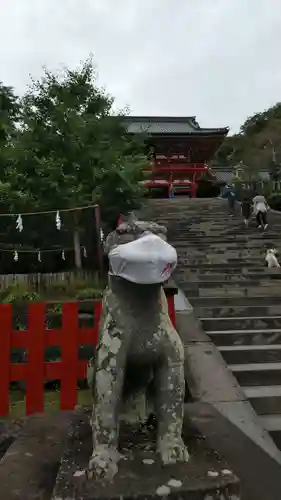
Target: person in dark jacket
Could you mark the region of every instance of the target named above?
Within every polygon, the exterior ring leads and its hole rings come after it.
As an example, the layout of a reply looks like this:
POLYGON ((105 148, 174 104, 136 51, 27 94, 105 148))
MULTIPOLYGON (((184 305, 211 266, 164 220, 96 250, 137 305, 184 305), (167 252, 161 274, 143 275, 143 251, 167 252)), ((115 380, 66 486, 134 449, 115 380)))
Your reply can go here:
POLYGON ((236 194, 235 187, 230 184, 231 185, 226 185, 224 191, 222 195, 222 198, 227 198, 230 212, 231 213, 233 214, 235 212, 236 194))
POLYGON ((249 222, 252 214, 252 205, 251 198, 250 196, 246 194, 243 198, 241 203, 241 207, 242 215, 244 219, 245 226, 247 227, 249 226, 249 222))

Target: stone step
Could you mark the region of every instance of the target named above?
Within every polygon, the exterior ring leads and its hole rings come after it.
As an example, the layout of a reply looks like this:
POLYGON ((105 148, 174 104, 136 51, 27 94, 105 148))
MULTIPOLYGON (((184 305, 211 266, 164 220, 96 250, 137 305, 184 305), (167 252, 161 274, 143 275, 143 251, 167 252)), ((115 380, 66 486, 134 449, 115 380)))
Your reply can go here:
POLYGON ((280 241, 280 231, 281 227, 274 227, 274 231, 269 229, 263 230, 256 229, 252 231, 249 229, 233 226, 227 228, 223 225, 214 229, 213 226, 209 228, 196 227, 193 225, 187 225, 179 229, 176 229, 170 225, 162 224, 167 228, 169 239, 174 240, 182 244, 189 242, 203 244, 209 241, 214 243, 218 242, 221 235, 225 236, 225 243, 231 244, 233 235, 237 236, 238 240, 241 244, 248 241, 253 240, 254 243, 272 241, 280 241))
POLYGON ((188 299, 192 300, 189 298, 198 296, 198 298, 221 298, 225 299, 230 298, 241 298, 245 297, 250 298, 263 297, 267 299, 269 295, 280 299, 281 293, 281 289, 280 285, 268 284, 264 285, 261 283, 247 287, 246 285, 233 285, 224 283, 215 287, 210 288, 201 286, 196 289, 190 285, 185 285, 183 289, 188 299))
POLYGON ((281 329, 281 315, 279 316, 247 316, 241 317, 237 316, 227 317, 220 318, 222 317, 209 318, 201 317, 200 320, 203 326, 204 330, 208 331, 231 330, 244 330, 248 329, 252 330, 257 329, 281 329))
MULTIPOLYGON (((191 230, 189 227, 184 230, 186 238, 186 243, 194 244, 198 239, 203 243, 208 242, 212 242, 216 243, 222 236, 226 238, 226 243, 230 242, 230 238, 234 236, 241 237, 241 229, 237 230, 233 226, 227 233, 225 228, 223 227, 215 232, 214 231, 210 232, 198 230, 191 230)), ((277 228, 275 233, 271 232, 258 234, 255 241, 265 242, 265 243, 269 242, 280 241, 280 228, 277 228)), ((177 242, 178 241, 184 243, 184 240, 175 235, 170 235, 169 227, 168 230, 169 240, 177 242)), ((247 235, 248 241, 254 236, 249 233, 247 235)), ((243 242, 240 243, 243 244, 243 242)))
MULTIPOLYGON (((281 305, 281 300, 280 296, 269 295, 265 297, 258 296, 258 297, 249 296, 247 297, 229 297, 223 296, 203 297, 189 296, 188 299, 193 307, 201 306, 208 307, 214 306, 218 307, 229 306, 233 307, 238 306, 255 306, 262 305, 260 306, 273 305, 281 305)), ((185 294, 185 288, 183 285, 182 289, 185 294)))
MULTIPOLYGON (((209 271, 207 274, 213 273, 214 274, 239 274, 239 269, 241 274, 250 273, 255 274, 255 272, 261 273, 270 277, 274 275, 281 275, 280 268, 272 268, 275 273, 270 273, 265 261, 264 256, 262 256, 259 260, 253 259, 249 256, 246 258, 233 261, 233 259, 227 257, 227 254, 223 253, 214 255, 216 254, 209 253, 204 259, 192 255, 184 256, 185 263, 188 259, 188 265, 181 263, 182 257, 179 253, 178 256, 178 262, 175 274, 184 276, 185 278, 193 273, 195 275, 200 274, 204 274, 209 271), (204 266, 209 265, 209 268, 204 266)), ((281 259, 280 264, 281 266, 281 259)))
POLYGON ((56 478, 57 473, 64 449, 64 445, 69 431, 69 427, 71 419, 70 412, 61 412, 55 415, 45 414, 32 415, 24 420, 24 424, 17 434, 13 436, 9 448, 0 461, 0 473, 1 499, 10 500, 20 499, 25 500, 38 499, 47 500, 51 498, 52 493, 56 478))
POLYGON ((265 429, 266 429, 270 432, 279 431, 281 431, 281 414, 279 415, 270 415, 262 416, 260 417, 260 421, 265 429))
POLYGON ((208 249, 212 249, 213 251, 217 251, 221 249, 231 252, 235 251, 250 250, 254 252, 265 252, 266 249, 273 246, 280 248, 281 240, 277 241, 275 240, 262 241, 258 241, 256 245, 254 245, 250 242, 239 242, 233 241, 233 244, 228 244, 224 241, 216 243, 212 242, 206 242, 199 244, 189 244, 188 239, 183 245, 179 245, 177 241, 172 239, 169 240, 172 245, 177 247, 177 252, 181 254, 185 251, 193 251, 195 250, 202 253, 206 252, 208 249))
MULTIPOLYGON (((182 222, 179 226, 173 221, 164 223, 168 230, 169 234, 173 233, 180 237, 187 233, 192 237, 197 238, 201 235, 204 234, 208 236, 216 236, 220 231, 224 230, 226 236, 230 236, 232 231, 239 232, 239 236, 249 237, 252 234, 262 238, 264 234, 277 234, 280 229, 280 225, 274 224, 265 229, 261 229, 251 226, 249 228, 245 228, 243 222, 241 225, 241 221, 231 220, 228 225, 223 219, 220 221, 206 220, 197 219, 190 217, 188 219, 184 219, 182 214, 182 222)), ((160 221, 161 225, 162 221, 160 221)))
POLYGON ((219 253, 222 251, 228 252, 230 254, 237 253, 241 253, 251 252, 251 255, 260 255, 264 256, 266 252, 269 247, 276 247, 280 249, 281 243, 281 239, 280 242, 273 241, 275 242, 270 241, 271 244, 265 242, 261 242, 255 246, 250 243, 244 244, 239 244, 238 242, 234 242, 233 245, 227 245, 223 241, 219 244, 215 244, 211 242, 200 245, 188 245, 190 244, 180 245, 171 239, 170 242, 173 246, 177 248, 177 254, 182 255, 189 251, 189 255, 195 254, 202 255, 206 254, 206 252, 219 253))
POLYGON ((237 237, 239 242, 243 243, 251 240, 255 243, 261 241, 274 240, 276 239, 280 241, 280 230, 281 226, 270 229, 262 230, 254 229, 254 230, 238 227, 233 225, 227 228, 223 223, 220 227, 214 228, 214 226, 206 227, 198 226, 197 228, 191 220, 190 224, 186 224, 184 227, 177 228, 173 225, 163 224, 168 230, 169 239, 173 239, 182 244, 186 241, 190 241, 193 243, 197 243, 201 244, 207 241, 212 241, 216 244, 219 240, 219 237, 223 234, 225 238, 225 242, 231 244, 233 235, 234 233, 237 237))
POLYGON ((224 459, 207 448, 205 439, 193 439, 192 458, 188 463, 178 463, 162 467, 155 451, 156 445, 155 432, 137 432, 140 426, 131 424, 120 426, 119 445, 121 453, 124 459, 118 463, 118 473, 110 481, 87 479, 85 472, 88 466, 92 451, 92 429, 89 423, 91 416, 91 411, 84 411, 77 412, 78 419, 69 431, 69 436, 65 443, 65 449, 60 463, 52 500, 65 500, 122 499, 127 500, 140 498, 139 499, 173 498, 175 500, 186 499, 190 500, 209 499, 240 499, 240 484, 230 471, 223 479, 219 475, 214 479, 208 471, 222 471, 231 467, 224 459), (171 477, 178 481, 178 487, 163 493, 158 490, 160 485, 165 485, 171 477), (232 486, 235 481, 236 489, 232 486), (148 461, 149 465, 143 462, 148 461))
MULTIPOLYGON (((265 230, 262 228, 258 228, 254 220, 250 221, 250 225, 246 229, 242 217, 230 217, 226 219, 225 214, 220 215, 212 217, 210 217, 201 213, 200 216, 193 215, 190 213, 188 217, 183 211, 181 215, 182 221, 181 228, 185 225, 191 225, 191 221, 193 224, 192 228, 197 228, 197 227, 210 230, 215 229, 219 227, 224 226, 227 230, 232 227, 236 227, 244 231, 249 231, 261 232, 265 230)), ((275 220, 268 221, 268 226, 265 231, 275 230, 280 227, 281 223, 280 220, 275 219, 275 220)), ((165 218, 161 219, 160 217, 161 222, 169 222, 169 219, 165 218)))
POLYGON ((225 249, 228 249, 231 251, 241 249, 246 249, 250 248, 256 250, 273 247, 273 246, 280 250, 281 240, 280 233, 278 239, 277 237, 273 237, 265 239, 256 240, 256 244, 251 244, 251 241, 235 241, 235 235, 231 235, 234 237, 232 244, 229 242, 223 240, 224 236, 223 231, 219 239, 216 241, 205 238, 204 234, 201 237, 201 243, 199 244, 190 240, 187 234, 186 239, 181 245, 176 238, 169 238, 169 242, 173 245, 176 246, 179 252, 186 249, 193 249, 197 248, 199 252, 200 251, 204 251, 210 247, 219 249, 221 244, 225 249))
POLYGON ((281 304, 274 304, 272 305, 265 305, 267 306, 260 305, 254 306, 256 305, 226 306, 222 306, 218 305, 216 306, 196 307, 195 312, 196 317, 200 319, 201 318, 210 319, 238 317, 239 316, 242 321, 244 317, 275 316, 281 315, 281 304))
POLYGON ((189 263, 189 259, 180 257, 178 260, 178 266, 175 271, 174 275, 180 274, 187 271, 191 274, 215 274, 219 272, 226 274, 234 274, 260 273, 265 274, 270 276, 274 274, 279 275, 279 269, 274 270, 270 270, 264 266, 256 266, 250 262, 246 265, 241 262, 229 265, 227 264, 216 263, 212 264, 199 264, 197 267, 189 263))
MULTIPOLYGON (((185 280, 185 287, 187 288, 196 290, 199 288, 215 288, 219 286, 225 288, 234 287, 244 287, 248 288, 259 285, 262 287, 268 287, 275 288, 281 286, 281 274, 278 275, 276 279, 269 277, 265 274, 258 279, 252 279, 248 276, 244 275, 240 277, 239 275, 234 275, 231 281, 227 280, 215 279, 209 276, 208 279, 203 278, 202 280, 190 280, 192 279, 185 280)), ((227 274, 223 275, 226 278, 227 274)))
POLYGON ((268 248, 275 247, 280 253, 281 243, 281 239, 279 242, 277 239, 259 242, 261 243, 255 247, 256 246, 251 245, 246 245, 237 243, 236 242, 234 246, 230 247, 223 242, 223 236, 220 237, 221 241, 220 245, 215 245, 211 242, 207 242, 203 245, 200 246, 195 243, 189 243, 184 245, 180 245, 175 241, 171 239, 169 240, 170 244, 176 248, 178 254, 182 259, 185 254, 187 256, 194 251, 202 253, 207 252, 211 249, 215 252, 222 249, 231 253, 235 252, 250 250, 257 253, 260 252, 263 256, 268 248))
POLYGON ((254 256, 249 253, 245 254, 243 259, 238 255, 229 255, 229 253, 221 251, 222 252, 213 252, 211 251, 205 254, 197 254, 190 252, 183 251, 185 252, 178 252, 178 259, 187 258, 189 265, 193 267, 202 264, 206 264, 229 265, 230 267, 235 264, 243 265, 247 267, 248 265, 252 265, 258 267, 266 267, 265 255, 254 256))
POLYGON ((203 264, 210 264, 211 266, 215 265, 222 266, 229 266, 230 268, 236 264, 239 264, 241 267, 241 261, 245 267, 251 266, 260 267, 265 266, 265 262, 263 258, 257 259, 251 259, 247 258, 243 259, 234 259, 228 258, 226 254, 223 253, 219 255, 209 255, 204 257, 204 259, 196 257, 189 257, 189 263, 191 267, 198 266, 198 267, 203 264))
POLYGON ((182 271, 178 271, 177 275, 186 277, 186 280, 190 283, 198 282, 202 283, 207 282, 232 282, 236 283, 243 281, 260 281, 264 280, 281 281, 281 273, 265 273, 267 272, 253 273, 250 272, 246 273, 222 273, 218 274, 214 273, 210 274, 204 273, 191 273, 183 269, 182 271))
POLYGON ((170 243, 177 247, 178 251, 184 249, 197 248, 200 250, 204 250, 211 246, 216 248, 222 245, 226 248, 232 249, 241 248, 255 248, 253 249, 276 247, 280 250, 281 242, 281 238, 280 234, 266 238, 261 239, 261 238, 254 240, 250 238, 247 240, 239 240, 237 235, 232 234, 232 238, 228 240, 224 238, 224 234, 223 233, 216 239, 207 238, 205 234, 200 237, 200 242, 194 241, 188 234, 185 236, 185 240, 180 240, 174 236, 168 238, 170 243))
MULTIPOLYGON (((205 264, 219 264, 225 268, 229 267, 230 268, 234 265, 238 263, 246 268, 251 265, 263 269, 268 269, 265 259, 265 252, 258 255, 255 255, 250 252, 246 252, 242 259, 242 257, 236 254, 235 256, 223 251, 217 252, 213 252, 210 248, 210 251, 204 254, 203 253, 189 252, 188 255, 185 251, 182 255, 179 251, 178 254, 178 265, 177 272, 185 271, 186 266, 182 264, 182 260, 188 261, 189 266, 193 267, 198 266, 205 264)), ((281 274, 280 271, 275 274, 281 274)), ((227 270, 226 272, 232 272, 227 270)))
MULTIPOLYGON (((248 248, 239 249, 239 248, 231 250, 225 248, 222 243, 221 247, 217 247, 215 248, 210 245, 203 251, 195 248, 188 247, 185 249, 181 249, 177 248, 178 259, 196 259, 208 262, 211 257, 216 257, 217 262, 220 257, 220 261, 223 262, 225 257, 227 263, 229 260, 240 261, 240 263, 248 260, 250 261, 254 260, 258 260, 263 267, 267 266, 265 259, 267 248, 263 247, 258 249, 248 248)), ((171 242, 171 243, 176 249, 176 245, 171 242)), ((210 262, 212 262, 213 258, 210 262)))
POLYGON ((245 394, 250 401, 254 409, 258 415, 281 414, 281 386, 277 385, 278 386, 260 386, 244 387, 243 389, 245 394))
MULTIPOLYGON (((257 231, 261 228, 257 228, 257 224, 254 218, 250 219, 250 223, 248 228, 245 227, 244 220, 240 215, 236 216, 228 216, 228 214, 221 212, 215 212, 210 215, 210 211, 212 213, 212 209, 207 209, 203 212, 200 211, 200 215, 190 212, 187 213, 184 209, 180 212, 174 213, 170 213, 169 216, 161 216, 161 214, 154 214, 154 219, 162 223, 170 223, 179 219, 181 223, 179 224, 180 228, 186 224, 190 224, 191 220, 197 225, 208 226, 212 224, 216 225, 220 224, 224 224, 227 228, 232 225, 238 226, 244 230, 252 230, 257 231)), ((268 218, 268 229, 274 228, 280 226, 280 220, 273 218, 268 218)))
MULTIPOLYGON (((219 237, 225 237, 227 244, 227 240, 234 236, 241 237, 241 228, 232 227, 227 230, 223 226, 215 230, 209 231, 196 228, 191 229, 190 227, 187 227, 181 231, 185 233, 186 240, 186 244, 189 240, 192 244, 197 240, 201 240, 201 243, 207 241, 218 241, 219 237)), ((252 236, 256 236, 256 241, 280 241, 280 227, 274 232, 264 232, 253 235, 249 232, 247 235, 248 241, 252 236)), ((179 241, 184 243, 183 238, 176 235, 171 234, 168 226, 164 224, 168 231, 169 239, 171 241, 179 241)))
MULTIPOLYGON (((205 250, 200 250, 196 248, 187 247, 186 249, 181 249, 177 248, 177 253, 180 258, 190 258, 207 259, 211 256, 226 256, 227 260, 231 259, 240 260, 245 258, 256 259, 261 259, 265 267, 265 256, 267 249, 265 248, 260 248, 256 249, 250 248, 245 248, 241 249, 237 248, 232 250, 225 248, 223 244, 219 247, 212 247, 212 245, 207 246, 205 250)), ((172 243, 171 241, 172 246, 177 247, 172 243)))
MULTIPOLYGON (((211 242, 205 246, 198 247, 200 246, 194 245, 178 246, 177 242, 169 239, 169 243, 177 250, 178 258, 187 258, 192 255, 205 257, 211 253, 215 255, 218 255, 222 253, 227 253, 229 257, 236 259, 246 258, 248 254, 253 258, 262 258, 264 262, 265 255, 268 249, 273 247, 277 249, 279 257, 280 259, 281 249, 281 241, 274 240, 269 243, 265 242, 261 242, 259 246, 255 247, 250 245, 247 246, 243 245, 235 245, 231 248, 224 244, 222 240, 221 245, 214 246, 211 242)), ((221 238, 223 241, 223 234, 221 238)))
POLYGON ((270 240, 275 240, 275 238, 280 241, 280 232, 281 226, 274 226, 274 228, 268 228, 264 230, 255 228, 249 228, 247 229, 243 227, 235 225, 226 226, 225 224, 215 227, 211 222, 209 226, 196 225, 192 220, 181 227, 177 228, 173 224, 159 223, 167 228, 169 239, 174 239, 183 245, 185 238, 193 243, 197 242, 202 243, 205 241, 212 241, 215 243, 219 241, 219 236, 224 235, 226 243, 231 243, 231 237, 235 234, 240 242, 245 242, 252 240, 255 242, 270 240))
POLYGON ((275 235, 265 233, 254 239, 254 235, 250 235, 246 238, 241 239, 241 231, 237 231, 234 229, 229 233, 225 233, 225 231, 222 227, 220 234, 211 236, 204 232, 193 234, 190 230, 185 230, 185 235, 181 237, 178 235, 172 234, 171 235, 169 229, 168 232, 169 241, 177 244, 179 248, 187 246, 193 246, 204 247, 209 244, 216 246, 218 246, 221 237, 223 236, 224 238, 223 242, 226 246, 233 247, 233 245, 238 245, 242 247, 248 244, 252 241, 254 247, 258 247, 260 245, 270 245, 276 242, 280 244, 280 234, 279 230, 275 235), (237 240, 233 238, 234 234, 237 238, 237 240))
MULTIPOLYGON (((177 269, 174 274, 178 276, 185 276, 188 281, 196 281, 196 282, 201 280, 206 281, 228 281, 241 279, 242 280, 250 280, 267 279, 271 281, 281 281, 281 272, 268 272, 271 270, 267 268, 262 269, 258 269, 249 267, 241 268, 234 268, 230 269, 224 268, 221 273, 216 269, 211 268, 209 269, 198 269, 198 272, 195 272, 192 268, 186 269, 184 267, 181 269, 177 269)), ((275 269, 279 271, 279 267, 275 269)))
POLYGON ((235 227, 238 231, 238 228, 243 236, 252 233, 257 235, 264 233, 277 232, 281 224, 281 219, 268 221, 269 226, 265 229, 256 227, 256 221, 251 221, 249 227, 246 227, 242 218, 231 217, 226 220, 225 215, 221 216, 208 217, 201 214, 199 217, 191 214, 187 214, 184 211, 180 214, 174 214, 170 217, 153 217, 158 223, 165 224, 173 230, 178 231, 186 228, 195 229, 193 228, 211 232, 213 228, 224 227, 228 232, 230 228, 235 227))
MULTIPOLYGON (((189 220, 184 221, 179 225, 174 219, 165 224, 168 229, 169 235, 176 235, 177 238, 182 239, 188 234, 195 241, 200 241, 200 234, 205 234, 207 238, 212 238, 217 239, 217 236, 210 231, 212 231, 213 223, 205 224, 204 225, 196 223, 191 217, 189 220), (196 228, 196 231, 193 229, 196 228)), ((225 230, 226 239, 231 240, 231 231, 237 231, 239 239, 243 240, 251 238, 256 239, 263 239, 268 237, 271 235, 279 235, 280 225, 269 226, 266 230, 261 230, 254 227, 245 228, 244 226, 231 224, 233 225, 228 226, 222 222, 221 228, 225 230)))
POLYGON ((206 280, 191 280, 185 281, 185 289, 190 291, 194 290, 194 291, 206 289, 215 289, 219 288, 227 290, 229 289, 244 288, 250 289, 252 287, 259 287, 275 289, 281 289, 281 282, 280 278, 276 280, 272 280, 265 276, 264 276, 258 280, 248 279, 245 277, 240 278, 240 280, 238 276, 230 281, 226 280, 216 280, 212 279, 206 280))
MULTIPOLYGON (((219 236, 202 230, 203 229, 199 229, 198 234, 192 230, 193 226, 192 220, 188 223, 186 223, 179 226, 173 220, 168 227, 168 231, 169 237, 175 237, 176 240, 180 242, 184 242, 187 235, 188 235, 188 242, 190 238, 190 240, 195 243, 195 242, 202 243, 202 239, 199 235, 204 234, 206 240, 211 240, 212 238, 215 242, 219 241, 219 236)), ((247 229, 239 227, 232 227, 231 231, 222 224, 222 228, 225 232, 225 241, 229 242, 233 241, 232 236, 232 232, 236 230, 238 240, 242 242, 245 241, 253 240, 254 242, 258 241, 262 241, 269 238, 273 235, 280 236, 279 232, 280 228, 275 227, 262 231, 256 229, 252 230, 251 228, 247 229)))
POLYGON ((229 364, 245 364, 262 363, 281 362, 281 344, 272 344, 268 345, 240 345, 220 346, 219 349, 226 362, 229 364))
MULTIPOLYGON (((198 238, 202 244, 209 242, 209 243, 219 241, 219 238, 225 237, 226 239, 225 243, 228 244, 228 238, 235 237, 239 237, 241 234, 241 230, 237 231, 234 227, 226 233, 225 228, 222 227, 220 230, 215 233, 210 233, 202 231, 192 231, 188 229, 185 230, 186 242, 187 245, 190 241, 190 246, 195 245, 198 238)), ((256 240, 257 242, 259 241, 265 244, 271 244, 274 242, 280 243, 280 227, 275 233, 263 233, 259 235, 256 240)), ((183 243, 185 241, 181 239, 174 235, 170 235, 168 228, 169 241, 177 242, 179 241, 183 243)), ((248 236, 249 240, 253 235, 249 234, 248 236)), ((240 243, 243 245, 243 242, 240 243)))
POLYGON ((210 331, 206 332, 216 345, 220 347, 227 346, 245 346, 272 345, 281 344, 281 329, 260 329, 262 330, 254 329, 253 330, 247 329, 244 330, 240 329, 238 330, 230 330, 222 331, 224 330, 210 331))
POLYGON ((217 232, 223 229, 227 237, 231 237, 231 231, 236 231, 241 239, 251 237, 262 238, 266 235, 276 234, 280 231, 281 222, 270 225, 265 229, 258 228, 254 225, 250 225, 247 229, 244 225, 243 222, 234 220, 231 221, 227 224, 222 220, 218 222, 211 221, 203 221, 199 219, 189 218, 186 220, 182 214, 182 220, 181 224, 177 224, 175 220, 167 221, 157 221, 166 225, 170 234, 176 235, 180 238, 188 232, 194 239, 203 233, 209 236, 214 236, 215 238, 217 232))
POLYGON ((227 365, 237 379, 241 386, 253 386, 262 385, 266 386, 271 385, 281 385, 281 362, 274 362, 270 363, 257 363, 239 364, 235 364, 227 365))

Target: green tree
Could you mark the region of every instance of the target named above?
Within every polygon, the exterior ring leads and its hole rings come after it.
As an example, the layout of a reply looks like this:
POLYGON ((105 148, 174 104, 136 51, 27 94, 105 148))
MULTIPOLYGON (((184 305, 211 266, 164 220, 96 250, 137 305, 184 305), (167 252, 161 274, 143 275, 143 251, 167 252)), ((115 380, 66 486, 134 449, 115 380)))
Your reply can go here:
POLYGON ((18 97, 16 96, 12 87, 8 87, 4 85, 0 81, 0 154, 2 154, 4 148, 10 143, 16 128, 16 124, 19 119, 20 106, 18 97))
MULTIPOLYGON (((42 79, 38 81, 34 81, 22 100, 21 120, 19 129, 13 145, 13 158, 8 169, 8 182, 13 193, 25 193, 24 197, 15 195, 14 206, 18 210, 39 210, 59 208, 71 208, 92 203, 100 203, 103 218, 111 217, 113 213, 123 212, 137 206, 142 193, 139 181, 143 179, 142 168, 147 160, 143 155, 143 142, 128 135, 122 123, 123 113, 113 114, 113 98, 106 94, 104 90, 98 87, 92 60, 88 59, 78 70, 65 69, 60 75, 46 71, 42 79)), ((79 211, 72 212, 73 238, 76 266, 81 268, 79 211)))
POLYGON ((221 146, 218 150, 215 155, 212 163, 215 165, 221 166, 223 167, 235 165, 237 162, 237 158, 239 155, 242 146, 240 137, 238 134, 232 136, 226 137, 221 146))
POLYGON ((215 161, 218 165, 227 166, 236 166, 242 162, 245 167, 245 178, 257 178, 261 169, 267 169, 272 180, 279 180, 281 176, 281 103, 277 103, 276 105, 263 112, 257 113, 247 119, 240 129, 238 134, 231 136, 226 139, 217 153, 215 161))
POLYGON ((14 158, 14 142, 17 135, 17 128, 20 122, 20 114, 21 108, 19 99, 12 87, 5 86, 1 81, 0 83, 0 210, 5 212, 12 208, 18 199, 26 199, 26 196, 20 189, 15 192, 11 185, 10 168, 14 158))

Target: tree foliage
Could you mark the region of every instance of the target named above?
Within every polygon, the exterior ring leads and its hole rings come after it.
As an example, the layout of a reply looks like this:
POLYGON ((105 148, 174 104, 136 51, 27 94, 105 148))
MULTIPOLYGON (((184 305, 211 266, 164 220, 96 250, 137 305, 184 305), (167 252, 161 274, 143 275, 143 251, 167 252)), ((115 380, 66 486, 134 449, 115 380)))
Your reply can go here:
POLYGON ((0 146, 1 154, 6 146, 11 140, 16 128, 16 124, 19 118, 19 110, 20 110, 18 97, 14 93, 12 87, 8 87, 4 85, 0 81, 0 146))
MULTIPOLYGON (((33 81, 20 101, 9 87, 0 86, 0 161, 3 168, 0 175, 0 210, 16 212, 73 208, 89 204, 98 203, 101 208, 102 219, 106 224, 120 213, 136 208, 140 202, 143 191, 139 182, 144 179, 142 169, 146 163, 143 140, 128 135, 122 123, 123 112, 113 113, 113 98, 98 86, 96 73, 90 57, 77 70, 67 69, 57 74, 45 70, 43 77, 37 81, 33 81)), ((79 211, 74 211, 70 220, 76 245, 76 263, 79 267, 81 263, 79 243, 79 234, 82 230, 79 211)))
MULTIPOLYGON (((87 60, 78 70, 66 69, 62 75, 56 75, 45 71, 44 77, 39 81, 34 82, 22 100, 22 109, 21 126, 15 145, 15 158, 14 167, 16 174, 13 178, 13 187, 22 189, 29 194, 32 205, 44 209, 60 206, 64 208, 70 208, 99 200, 102 204, 100 193, 106 187, 114 193, 114 184, 111 184, 111 177, 119 176, 124 185, 128 166, 130 175, 136 158, 138 159, 136 176, 141 176, 139 157, 142 151, 140 145, 133 144, 122 124, 122 114, 114 115, 112 109, 113 99, 97 86, 96 77, 91 60, 87 60)), ((112 195, 112 205, 116 201, 112 195)))
POLYGON ((281 173, 281 103, 277 103, 276 105, 263 112, 255 114, 247 119, 240 129, 239 133, 229 137, 224 142, 216 155, 215 162, 223 166, 236 166, 241 162, 248 171, 248 175, 257 176, 261 169, 267 169, 273 181, 280 179, 281 173))

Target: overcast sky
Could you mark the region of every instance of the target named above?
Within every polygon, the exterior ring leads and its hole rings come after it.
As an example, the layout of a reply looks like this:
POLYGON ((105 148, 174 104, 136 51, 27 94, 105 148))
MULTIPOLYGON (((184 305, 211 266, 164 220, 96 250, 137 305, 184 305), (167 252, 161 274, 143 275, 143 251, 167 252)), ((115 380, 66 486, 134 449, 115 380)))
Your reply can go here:
POLYGON ((75 67, 92 52, 99 72, 99 81, 115 97, 118 108, 129 104, 132 114, 147 115, 196 115, 199 125, 211 127, 229 126, 236 132, 247 116, 263 110, 281 99, 281 69, 280 60, 281 38, 281 0, 0 0, 0 78, 5 84, 14 86, 19 93, 23 92, 29 81, 29 75, 40 76, 43 65, 56 71, 62 64, 75 67))

